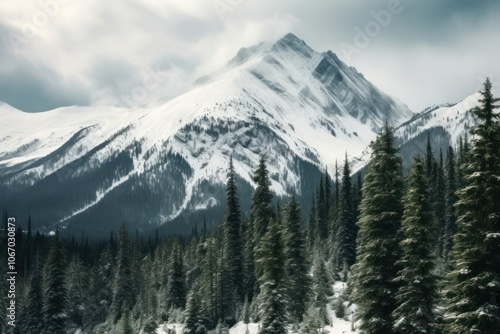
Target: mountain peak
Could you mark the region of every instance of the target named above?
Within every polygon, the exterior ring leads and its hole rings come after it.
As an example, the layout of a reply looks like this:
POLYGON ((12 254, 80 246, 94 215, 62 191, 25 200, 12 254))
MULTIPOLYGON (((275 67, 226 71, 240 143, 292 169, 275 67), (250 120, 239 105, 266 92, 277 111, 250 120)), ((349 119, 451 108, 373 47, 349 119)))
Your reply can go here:
POLYGON ((291 50, 300 53, 309 58, 310 58, 315 51, 307 45, 303 40, 299 38, 295 35, 291 33, 288 33, 274 44, 271 49, 273 51, 286 51, 291 50))

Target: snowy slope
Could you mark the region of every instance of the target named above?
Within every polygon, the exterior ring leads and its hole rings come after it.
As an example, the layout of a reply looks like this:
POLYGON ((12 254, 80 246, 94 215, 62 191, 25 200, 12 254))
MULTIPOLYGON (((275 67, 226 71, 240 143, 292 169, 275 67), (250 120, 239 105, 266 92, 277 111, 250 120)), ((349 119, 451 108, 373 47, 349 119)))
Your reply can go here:
MULTIPOLYGON (((453 103, 429 107, 421 112, 416 114, 409 120, 396 127, 395 135, 398 143, 402 148, 408 147, 412 148, 410 153, 413 154, 419 149, 423 152, 423 148, 427 139, 427 134, 429 132, 433 146, 440 146, 445 153, 448 145, 457 148, 459 139, 470 135, 470 130, 477 122, 477 118, 472 110, 480 104, 479 100, 481 97, 481 93, 475 93, 456 103, 453 103)), ((352 166, 353 171, 357 171, 365 166, 369 160, 371 152, 368 146, 363 151, 352 159, 352 166)), ((493 96, 500 96, 500 90, 493 90, 493 96)), ((409 160, 404 162, 407 166, 409 160)))
MULTIPOLYGON (((71 182, 81 184, 84 189, 80 201, 75 193, 67 198, 68 204, 46 219, 63 223, 111 201, 118 202, 117 195, 124 201, 132 200, 134 191, 157 187, 164 192, 164 182, 175 174, 176 184, 165 186, 179 190, 155 212, 141 214, 149 221, 158 224, 180 215, 183 211, 212 207, 221 201, 216 195, 208 193, 200 197, 199 186, 207 182, 215 185, 224 183, 229 156, 233 154, 236 171, 243 180, 252 185, 251 174, 261 153, 268 153, 273 189, 277 195, 290 195, 292 191, 301 193, 301 170, 310 164, 318 169, 328 166, 331 170, 336 160, 342 160, 346 152, 353 156, 367 146, 385 120, 397 125, 413 115, 405 105, 381 92, 354 69, 341 62, 333 52, 318 53, 291 33, 277 41, 242 49, 224 68, 198 80, 192 90, 162 105, 145 108, 128 109, 109 107, 68 107, 35 114, 24 113, 4 104, 0 106, 0 115, 4 121, 0 125, 0 178, 3 195, 2 202, 8 208, 16 196, 26 199, 23 193, 33 188, 44 197, 43 183, 52 188, 51 193, 56 198, 70 189, 71 182), (105 166, 112 166, 117 172, 112 174, 105 166), (127 195, 117 194, 120 190, 127 195)), ((33 207, 45 207, 32 196, 29 203, 33 207)), ((25 210, 20 203, 15 208, 25 210)))

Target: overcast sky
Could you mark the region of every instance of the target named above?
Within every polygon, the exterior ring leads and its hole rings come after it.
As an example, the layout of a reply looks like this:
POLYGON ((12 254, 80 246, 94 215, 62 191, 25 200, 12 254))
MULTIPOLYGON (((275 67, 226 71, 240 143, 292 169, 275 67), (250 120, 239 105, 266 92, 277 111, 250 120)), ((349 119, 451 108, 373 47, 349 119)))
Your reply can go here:
POLYGON ((399 6, 392 0, 271 0, 85 0, 47 0, 35 1, 0 1, 0 99, 24 111, 41 111, 68 105, 134 105, 159 96, 169 99, 189 89, 192 80, 223 66, 240 48, 277 39, 291 31, 317 51, 331 50, 349 65, 354 66, 382 90, 406 103, 415 112, 433 104, 458 101, 478 90, 485 77, 490 76, 495 86, 500 86, 500 1, 490 0, 401 0, 399 6), (139 94, 145 76, 153 77, 162 84, 147 86, 147 96, 139 94))

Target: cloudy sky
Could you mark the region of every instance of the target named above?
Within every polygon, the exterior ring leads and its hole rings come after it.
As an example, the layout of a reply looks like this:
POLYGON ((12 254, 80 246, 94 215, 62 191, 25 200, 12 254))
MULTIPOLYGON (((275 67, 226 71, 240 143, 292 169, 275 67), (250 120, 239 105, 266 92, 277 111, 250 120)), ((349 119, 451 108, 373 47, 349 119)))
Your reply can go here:
POLYGON ((500 86, 500 1, 490 0, 414 0, 272 0, 106 0, 48 0, 34 1, 0 1, 0 99, 24 111, 41 111, 68 105, 131 105, 144 102, 143 97, 130 98, 135 88, 141 85, 145 76, 152 74, 160 77, 161 85, 148 98, 170 99, 189 89, 191 81, 221 67, 242 47, 277 39, 289 32, 294 33, 317 51, 331 50, 350 65, 354 66, 381 89, 405 102, 415 112, 433 104, 458 101, 478 90, 484 78, 490 76, 495 86, 500 86))

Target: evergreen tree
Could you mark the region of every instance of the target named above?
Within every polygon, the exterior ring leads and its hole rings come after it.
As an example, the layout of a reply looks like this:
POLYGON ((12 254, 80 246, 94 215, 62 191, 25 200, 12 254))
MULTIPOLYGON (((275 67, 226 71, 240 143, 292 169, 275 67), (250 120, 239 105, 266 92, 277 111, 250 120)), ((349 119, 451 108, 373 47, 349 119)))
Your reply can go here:
POLYGON ((435 160, 432 149, 430 138, 430 131, 427 131, 426 153, 426 155, 425 162, 427 178, 432 179, 433 165, 434 167, 435 160))
POLYGON ((394 137, 392 129, 386 124, 383 128, 381 133, 372 145, 372 155, 363 185, 363 196, 360 209, 359 227, 357 245, 357 261, 354 268, 354 287, 353 296, 355 301, 358 305, 357 316, 361 321, 361 332, 376 334, 393 334, 391 315, 395 308, 395 295, 399 285, 393 281, 397 276, 398 268, 395 264, 400 259, 399 239, 398 235, 403 209, 401 200, 403 195, 404 184, 402 175, 401 160, 397 155, 398 149, 394 147, 394 137))
POLYGON ((327 216, 326 205, 324 185, 323 177, 321 177, 318 192, 317 194, 316 219, 317 228, 319 240, 325 240, 328 235, 328 221, 327 216))
POLYGON ((260 253, 262 257, 259 259, 262 270, 262 276, 258 278, 261 286, 261 295, 259 298, 261 302, 259 309, 261 324, 260 334, 286 334, 287 305, 286 300, 286 286, 285 288, 286 279, 285 258, 283 234, 281 230, 281 226, 274 220, 272 220, 268 230, 260 243, 260 253))
POLYGON ((226 204, 227 205, 224 223, 224 247, 225 263, 228 267, 231 283, 239 303, 243 303, 245 296, 244 286, 243 257, 243 253, 242 249, 243 245, 243 241, 241 235, 241 217, 234 169, 232 157, 231 156, 227 180, 226 195, 227 199, 226 204))
POLYGON ((444 175, 444 171, 443 158, 442 151, 440 151, 439 158, 439 163, 435 163, 435 169, 433 172, 434 177, 433 188, 433 193, 434 195, 432 199, 433 203, 434 215, 435 222, 437 225, 439 235, 438 244, 439 255, 442 256, 444 252, 446 232, 446 187, 444 175))
POLYGON ((124 306, 132 308, 135 304, 136 300, 133 272, 132 255, 132 250, 130 238, 125 225, 120 226, 118 237, 118 246, 116 261, 116 268, 113 287, 113 296, 112 303, 113 321, 116 322, 122 315, 122 309, 124 306))
POLYGON ((257 186, 252 194, 251 215, 253 221, 255 238, 254 241, 256 247, 267 231, 269 223, 273 215, 273 211, 272 202, 273 196, 270 189, 271 182, 270 181, 266 164, 266 158, 263 154, 260 158, 258 167, 254 174, 253 180, 257 186))
MULTIPOLYGON (((270 189, 271 182, 270 181, 266 164, 266 158, 263 154, 260 158, 258 167, 253 177, 256 187, 252 194, 251 209, 251 215, 254 232, 253 242, 254 246, 255 270, 255 276, 257 280, 263 275, 263 270, 261 266, 263 255, 258 252, 262 249, 260 242, 263 237, 267 232, 270 221, 273 217, 273 211, 272 202, 273 196, 270 189)), ((255 288, 254 295, 258 295, 260 291, 260 286, 256 283, 255 288)))
POLYGON ((177 239, 175 238, 169 262, 168 276, 167 295, 167 308, 178 308, 182 309, 185 307, 186 299, 186 293, 185 276, 182 253, 181 248, 177 239))
POLYGON ((455 204, 457 199, 455 194, 457 187, 456 173, 455 156, 453 148, 449 145, 446 161, 446 165, 445 167, 446 171, 445 178, 446 182, 445 183, 446 187, 445 204, 446 209, 445 216, 446 218, 444 236, 443 258, 447 263, 449 251, 451 250, 452 240, 453 235, 456 233, 456 219, 455 204))
POLYGON ((30 276, 26 293, 21 319, 22 319, 22 323, 20 325, 22 332, 28 334, 42 333, 44 325, 43 313, 40 312, 43 308, 42 281, 41 272, 39 261, 37 255, 37 260, 31 273, 30 276))
POLYGON ((291 318, 298 322, 302 321, 306 308, 310 291, 310 286, 309 267, 307 259, 305 234, 302 227, 302 220, 299 205, 294 196, 291 201, 284 207, 283 219, 285 232, 285 239, 284 237, 285 248, 287 285, 287 293, 289 300, 288 312, 291 318))
POLYGON ((199 287, 195 285, 191 290, 188 295, 185 313, 185 326, 182 333, 191 334, 195 334, 196 332, 198 321, 198 317, 201 307, 201 302, 200 297, 198 293, 198 289, 199 287))
POLYGON ((254 238, 254 227, 253 220, 251 219, 246 223, 245 236, 244 264, 244 282, 246 297, 250 304, 253 300, 255 287, 257 284, 255 273, 254 238))
POLYGON ((331 183, 332 181, 328 172, 328 170, 326 170, 325 177, 325 215, 327 222, 327 235, 328 235, 330 227, 329 223, 330 209, 331 211, 332 201, 332 194, 331 183))
POLYGON ((80 259, 76 256, 74 256, 67 269, 66 281, 67 285, 68 305, 67 305, 69 320, 78 327, 83 326, 83 314, 82 310, 85 309, 85 305, 84 299, 86 291, 85 283, 88 281, 85 274, 85 270, 80 259))
POLYGON ((330 298, 333 294, 332 283, 327 271, 325 264, 322 258, 317 258, 313 275, 313 298, 314 306, 319 310, 320 318, 323 323, 328 323, 329 321, 326 308, 326 304, 328 304, 330 298))
POLYGON ((66 324, 68 316, 66 308, 67 304, 65 277, 66 259, 61 245, 57 236, 51 247, 45 264, 43 278, 44 304, 43 302, 44 330, 44 334, 66 334, 66 324))
POLYGON ((402 257, 399 263, 400 270, 396 279, 400 285, 396 298, 396 308, 393 313, 394 323, 394 332, 404 334, 436 333, 435 324, 434 304, 436 296, 437 279, 433 273, 435 264, 434 259, 433 247, 435 243, 436 228, 433 218, 429 193, 429 184, 421 157, 417 156, 409 172, 407 192, 404 198, 404 210, 401 230, 403 239, 400 243, 402 251, 402 257))
POLYGON ((480 122, 473 130, 474 137, 469 161, 463 166, 465 186, 459 190, 457 206, 459 214, 457 222, 457 232, 451 254, 452 260, 452 270, 448 276, 448 284, 445 294, 446 313, 445 318, 445 332, 450 334, 467 333, 498 333, 500 328, 500 181, 500 132, 499 115, 493 111, 500 106, 496 104, 500 99, 492 97, 491 82, 487 79, 481 92, 480 106, 473 109, 480 122))
MULTIPOLYGON (((353 198, 350 173, 347 157, 346 155, 343 171, 343 175, 341 189, 340 205, 339 210, 337 226, 335 246, 336 246, 335 261, 341 269, 342 268, 346 276, 348 268, 354 264, 356 248, 356 236, 357 232, 353 204, 353 198)), ((345 276, 343 280, 348 280, 345 276)))
POLYGON ((314 197, 313 197, 311 210, 310 213, 308 223, 308 239, 310 248, 312 249, 316 242, 317 229, 316 214, 316 209, 314 197))

